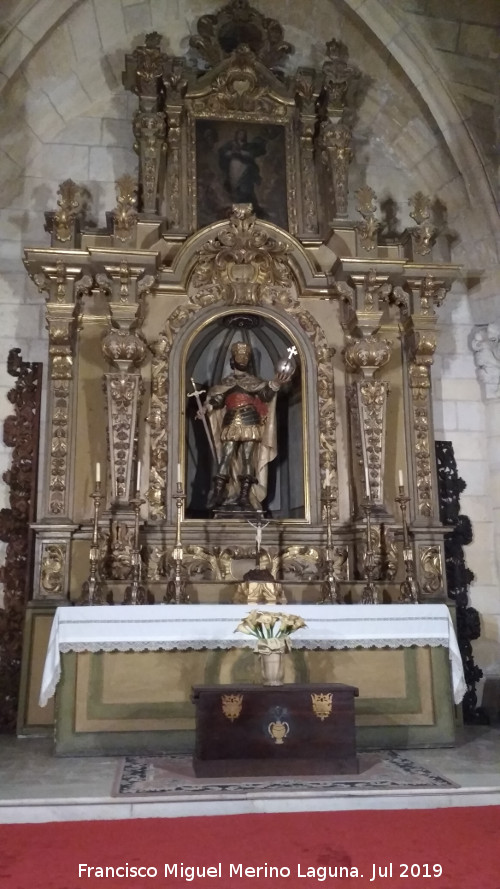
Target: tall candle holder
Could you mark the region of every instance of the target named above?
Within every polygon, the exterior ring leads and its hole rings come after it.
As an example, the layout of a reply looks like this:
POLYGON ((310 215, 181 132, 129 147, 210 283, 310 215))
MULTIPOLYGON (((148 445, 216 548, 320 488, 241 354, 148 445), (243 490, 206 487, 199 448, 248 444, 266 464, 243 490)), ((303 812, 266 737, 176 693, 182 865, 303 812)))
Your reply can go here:
POLYGON ((79 605, 104 605, 102 584, 99 575, 99 562, 98 523, 101 501, 103 496, 101 490, 101 480, 95 482, 95 487, 94 491, 90 496, 94 500, 93 525, 89 559, 89 577, 83 584, 81 590, 81 596, 78 602, 79 605))
POLYGON ((375 553, 372 546, 371 521, 372 505, 371 498, 367 497, 362 501, 362 507, 366 520, 366 550, 364 564, 364 578, 366 581, 362 591, 361 600, 361 604, 378 604, 378 593, 374 582, 376 571, 376 566, 375 553))
POLYGON ((126 587, 123 602, 124 605, 139 605, 148 604, 149 599, 147 590, 141 582, 142 564, 139 542, 140 508, 145 501, 140 496, 140 492, 137 490, 135 498, 129 502, 134 511, 134 542, 131 555, 132 561, 132 583, 126 587))
POLYGON ((399 504, 401 513, 403 536, 403 559, 405 567, 405 579, 400 585, 400 594, 399 601, 407 603, 418 604, 420 596, 420 588, 416 576, 413 552, 410 542, 408 525, 406 515, 407 507, 410 501, 410 497, 405 492, 404 485, 399 485, 399 494, 395 499, 399 504))
POLYGON ((338 591, 338 583, 334 574, 332 558, 332 505, 334 498, 332 494, 330 484, 326 484, 324 490, 324 496, 322 499, 325 504, 326 512, 326 531, 327 535, 325 559, 325 576, 321 586, 321 593, 320 604, 328 603, 339 604, 338 591))
POLYGON ((183 563, 183 550, 181 538, 181 516, 183 503, 186 499, 186 495, 184 494, 182 482, 178 479, 176 491, 172 496, 176 502, 177 514, 176 540, 172 555, 175 562, 175 570, 174 579, 169 580, 167 584, 167 591, 163 601, 169 604, 183 604, 189 602, 189 597, 186 591, 186 581, 184 576, 183 563))

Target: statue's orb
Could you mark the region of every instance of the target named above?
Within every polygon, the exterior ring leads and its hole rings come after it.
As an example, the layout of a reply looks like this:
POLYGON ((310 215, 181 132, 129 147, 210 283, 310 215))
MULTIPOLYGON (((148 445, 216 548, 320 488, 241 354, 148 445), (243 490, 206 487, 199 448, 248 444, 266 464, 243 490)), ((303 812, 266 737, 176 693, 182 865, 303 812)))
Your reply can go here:
POLYGON ((293 374, 296 368, 295 362, 289 358, 281 358, 278 362, 276 368, 276 372, 280 374, 284 373, 290 376, 293 374))

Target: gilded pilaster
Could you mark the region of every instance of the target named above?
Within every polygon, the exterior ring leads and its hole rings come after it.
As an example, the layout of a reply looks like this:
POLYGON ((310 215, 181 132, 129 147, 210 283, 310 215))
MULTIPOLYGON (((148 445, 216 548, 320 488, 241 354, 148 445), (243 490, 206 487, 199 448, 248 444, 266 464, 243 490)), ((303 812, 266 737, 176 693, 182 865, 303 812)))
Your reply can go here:
POLYGON ((426 276, 419 278, 407 278, 407 285, 410 298, 408 307, 402 306, 403 348, 406 383, 404 387, 406 424, 407 464, 413 477, 409 480, 413 521, 423 524, 439 521, 438 501, 434 451, 434 440, 432 415, 430 371, 436 346, 436 334, 437 316, 433 306, 442 304, 449 286, 445 281, 426 276))
POLYGON ((170 230, 177 231, 182 229, 185 215, 182 200, 181 178, 182 174, 182 140, 183 102, 184 96, 187 86, 187 80, 183 64, 177 58, 170 62, 168 69, 164 75, 164 83, 166 94, 167 139, 166 146, 167 157, 165 194, 167 202, 167 213, 170 230))
POLYGON ((319 90, 315 82, 316 77, 314 69, 303 69, 298 70, 295 84, 297 101, 299 108, 299 126, 301 199, 302 231, 304 235, 313 235, 318 233, 317 188, 314 155, 314 140, 317 122, 317 102, 319 90))
MULTIPOLYGON (((128 508, 132 494, 133 468, 137 455, 138 416, 144 388, 140 367, 147 352, 147 344, 140 330, 143 317, 143 299, 155 283, 155 275, 145 274, 146 268, 142 265, 132 265, 124 260, 117 263, 105 263, 103 272, 96 274, 96 280, 101 290, 109 298, 110 318, 110 328, 104 338, 102 348, 105 357, 117 370, 103 374, 106 394, 108 418, 109 466, 111 481, 111 499, 113 507, 128 508)), ((149 260, 155 262, 156 257, 151 255, 149 260)))
POLYGON ((355 379, 346 387, 351 419, 351 436, 360 472, 353 469, 358 481, 358 501, 367 494, 378 509, 384 510, 384 467, 388 382, 374 378, 376 373, 389 362, 391 354, 391 343, 379 335, 383 309, 392 288, 386 277, 371 269, 366 274, 352 275, 353 288, 350 297, 344 287, 342 324, 345 334, 344 360, 347 372, 355 379))
POLYGON ((326 44, 327 59, 323 66, 323 82, 320 100, 320 116, 319 143, 322 160, 328 171, 332 194, 334 218, 348 218, 348 179, 349 165, 354 154, 351 147, 352 132, 344 113, 348 103, 348 92, 359 76, 359 71, 348 63, 348 55, 347 48, 337 40, 333 39, 326 44))
POLYGON ((133 127, 135 139, 135 148, 139 156, 139 181, 142 188, 142 210, 145 215, 155 216, 159 213, 158 200, 160 188, 160 173, 164 166, 162 159, 165 148, 165 136, 166 128, 164 111, 162 105, 161 75, 167 58, 160 48, 161 36, 154 31, 146 36, 144 45, 137 47, 134 52, 126 57, 126 67, 123 77, 125 86, 139 97, 139 109, 134 117, 133 127))
POLYGON ((75 346, 79 302, 82 294, 90 291, 92 280, 90 275, 83 274, 85 258, 81 256, 49 251, 28 251, 26 265, 31 276, 41 292, 47 292, 46 319, 49 336, 49 357, 47 425, 50 430, 50 443, 48 457, 48 470, 45 477, 44 504, 44 515, 58 520, 69 519, 71 514, 71 489, 74 439, 73 430, 75 401, 74 380, 75 346))
POLYGON ((432 412, 431 371, 436 344, 437 315, 434 308, 442 303, 450 285, 445 281, 425 274, 421 277, 409 277, 406 282, 407 294, 397 290, 398 301, 401 311, 403 354, 403 384, 409 497, 410 519, 414 543, 416 576, 423 599, 442 600, 445 595, 444 560, 444 535, 440 524, 432 412))

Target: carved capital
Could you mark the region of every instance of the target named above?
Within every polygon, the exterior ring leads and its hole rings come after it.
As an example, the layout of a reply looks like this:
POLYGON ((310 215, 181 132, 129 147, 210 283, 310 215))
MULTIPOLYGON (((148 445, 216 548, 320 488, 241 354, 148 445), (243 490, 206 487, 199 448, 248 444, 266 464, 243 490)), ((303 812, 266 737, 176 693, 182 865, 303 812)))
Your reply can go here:
POLYGON ((349 63, 349 56, 347 46, 333 37, 326 45, 326 60, 323 65, 322 102, 329 116, 341 113, 347 103, 347 95, 350 88, 360 78, 360 71, 353 65, 349 63))
POLYGON ((374 335, 370 335, 366 337, 358 339, 351 337, 346 338, 348 342, 343 352, 345 364, 348 371, 355 374, 360 373, 366 378, 371 378, 382 367, 390 360, 392 345, 389 341, 378 337, 374 335))
POLYGON ((121 370, 126 371, 138 366, 142 363, 147 349, 147 345, 145 340, 140 334, 118 329, 111 329, 104 337, 102 345, 102 349, 104 356, 121 370))
POLYGON ((155 31, 146 35, 144 44, 138 47, 130 54, 126 56, 126 67, 123 77, 125 87, 138 95, 143 108, 148 99, 156 102, 159 92, 161 77, 168 57, 161 51, 161 35, 155 31))
POLYGON ((451 282, 441 279, 436 279, 433 275, 429 275, 419 278, 408 278, 407 283, 410 293, 411 298, 410 303, 410 310, 412 314, 432 317, 436 317, 435 307, 439 307, 443 302, 451 286, 451 282))

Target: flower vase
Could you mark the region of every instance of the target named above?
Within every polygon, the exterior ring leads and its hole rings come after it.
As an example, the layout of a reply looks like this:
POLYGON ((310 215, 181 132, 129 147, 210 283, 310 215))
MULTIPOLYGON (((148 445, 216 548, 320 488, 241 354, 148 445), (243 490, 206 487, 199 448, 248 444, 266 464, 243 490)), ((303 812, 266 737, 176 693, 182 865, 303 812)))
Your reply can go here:
POLYGON ((284 642, 280 645, 275 647, 270 647, 264 643, 259 643, 256 652, 259 656, 261 666, 263 685, 270 686, 275 686, 284 684, 284 657, 286 650, 284 642))

